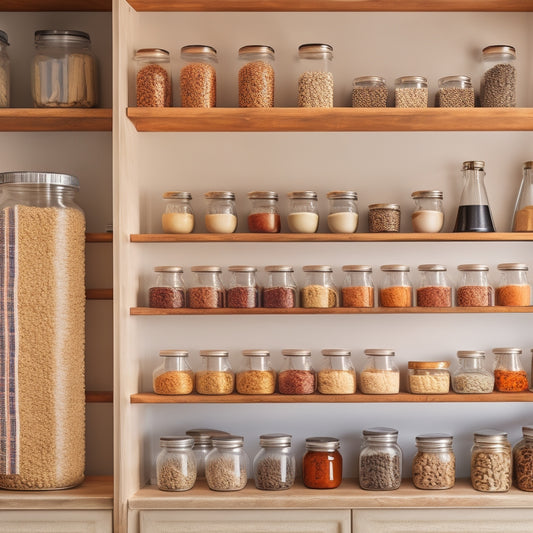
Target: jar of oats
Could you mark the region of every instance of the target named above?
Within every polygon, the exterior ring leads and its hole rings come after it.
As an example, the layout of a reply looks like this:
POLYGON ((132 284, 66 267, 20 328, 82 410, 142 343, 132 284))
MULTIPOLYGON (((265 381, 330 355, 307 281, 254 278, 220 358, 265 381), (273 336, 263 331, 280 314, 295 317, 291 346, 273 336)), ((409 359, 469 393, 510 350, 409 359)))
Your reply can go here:
POLYGON ((270 354, 268 350, 243 350, 242 353, 244 360, 243 368, 236 373, 236 389, 239 394, 272 394, 275 392, 276 378, 276 374, 271 365, 270 354))
POLYGON ((374 285, 372 279, 372 267, 368 265, 345 265, 341 268, 345 274, 342 289, 342 306, 355 308, 364 307, 374 307, 374 285))
POLYGON ((222 283, 221 276, 222 271, 221 267, 215 266, 194 266, 190 268, 194 278, 188 291, 188 307, 195 309, 206 309, 223 308, 225 305, 225 291, 222 283))
POLYGON ((248 478, 249 459, 243 447, 244 441, 242 436, 229 435, 227 436, 217 436, 212 438, 213 449, 208 455, 206 459, 206 479, 209 489, 217 491, 236 491, 241 490, 246 486, 248 478))
POLYGON ((471 482, 474 489, 483 492, 506 492, 510 490, 512 482, 512 448, 507 438, 508 434, 505 432, 492 429, 480 430, 474 433, 474 444, 471 451, 471 482))
POLYGON ((199 352, 202 359, 202 369, 196 373, 196 390, 198 394, 213 395, 224 395, 233 393, 235 379, 233 370, 229 361, 229 352, 222 350, 203 350, 199 352))
POLYGON ((172 107, 172 87, 171 78, 170 55, 167 50, 156 48, 147 48, 138 50, 135 54, 136 70, 136 103, 137 107, 172 107))
POLYGON ((297 107, 313 108, 317 107, 326 108, 333 108, 334 81, 332 72, 330 70, 333 57, 333 48, 327 44, 301 44, 298 49, 298 92, 297 107))
POLYGON ((323 265, 308 265, 303 267, 303 271, 305 275, 304 285, 300 293, 301 306, 305 308, 329 308, 338 307, 339 299, 338 291, 333 279, 333 270, 331 266, 323 265))
POLYGON ((427 79, 422 76, 404 76, 396 79, 395 82, 395 107, 400 108, 426 108, 428 105, 428 86, 427 79))
POLYGON ((415 487, 421 489, 433 490, 450 489, 455 485, 455 456, 452 446, 453 438, 451 435, 437 433, 420 435, 416 437, 416 446, 418 450, 413 460, 412 469, 412 480, 415 487))
POLYGON ((197 470, 196 459, 193 451, 194 439, 188 436, 169 436, 160 438, 160 443, 161 451, 158 456, 156 461, 157 483, 159 490, 177 492, 190 490, 193 487, 197 477, 197 470))
POLYGON ((244 108, 268 108, 274 106, 274 89, 275 73, 274 68, 275 52, 272 47, 265 45, 248 45, 240 48, 238 52, 238 56, 239 62, 244 65, 239 69, 238 76, 239 107, 244 108))
POLYGON ((360 389, 362 393, 369 394, 395 394, 399 393, 400 381, 400 372, 393 359, 395 355, 395 351, 388 349, 365 349, 364 352, 366 359, 363 369, 360 374, 360 389))
POLYGON ((385 273, 385 277, 379 290, 379 299, 381 307, 411 307, 413 303, 412 292, 412 285, 409 276, 410 268, 406 265, 391 264, 393 265, 381 265, 381 271, 385 273))
POLYGON ((352 107, 356 108, 368 108, 387 107, 388 90, 385 79, 379 76, 364 76, 353 79, 352 102, 352 107))
POLYGON ((323 394, 354 394, 356 391, 356 374, 351 359, 351 353, 349 350, 335 349, 322 349, 323 362, 322 366, 317 375, 317 387, 319 392, 323 394))
POLYGON ((188 362, 189 352, 184 350, 161 350, 159 354, 164 362, 153 371, 153 389, 156 394, 169 395, 180 395, 189 394, 193 391, 194 383, 194 375, 188 362))
POLYGON ((189 45, 181 48, 181 58, 184 64, 180 71, 180 85, 181 107, 200 108, 210 108, 216 106, 216 74, 217 52, 213 47, 205 45, 189 45))
POLYGON ((445 394, 449 392, 450 380, 450 375, 448 370, 449 366, 449 362, 445 361, 408 361, 408 392, 415 394, 445 394))

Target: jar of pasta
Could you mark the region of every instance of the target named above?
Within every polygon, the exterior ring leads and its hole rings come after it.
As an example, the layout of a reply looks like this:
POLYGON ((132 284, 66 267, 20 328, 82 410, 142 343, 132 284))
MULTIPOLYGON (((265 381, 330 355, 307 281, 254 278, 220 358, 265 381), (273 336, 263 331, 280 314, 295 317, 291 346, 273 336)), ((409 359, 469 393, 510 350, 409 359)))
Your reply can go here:
POLYGON ((188 436, 170 436, 160 438, 160 443, 161 451, 156 460, 157 484, 159 490, 166 491, 177 492, 190 490, 194 486, 197 476, 197 468, 195 455, 192 450, 194 443, 194 439, 188 436))
POLYGON ((265 272, 267 272, 267 280, 262 292, 262 306, 266 308, 293 308, 297 306, 297 288, 294 276, 294 267, 286 265, 270 265, 265 267, 265 272))
POLYGON ((496 305, 507 306, 529 306, 531 301, 531 287, 527 279, 528 265, 521 263, 503 263, 496 266, 500 272, 500 277, 498 285, 496 289, 496 305))
POLYGON ((382 265, 380 270, 386 274, 379 292, 380 305, 384 307, 408 307, 412 306, 412 285, 409 278, 410 267, 405 265, 391 264, 393 265, 382 265))
POLYGON ((457 267, 461 275, 456 294, 457 306, 462 307, 481 307, 494 305, 494 289, 489 283, 487 274, 489 269, 488 265, 478 264, 464 264, 457 267))
POLYGON ((184 65, 180 71, 180 85, 181 107, 200 108, 211 108, 216 106, 216 74, 217 52, 213 47, 205 45, 189 45, 181 48, 181 58, 184 65))
POLYGON ((338 306, 338 291, 333 279, 333 270, 331 266, 323 265, 308 265, 303 267, 303 271, 305 274, 304 285, 300 292, 300 296, 301 306, 305 308, 332 308, 338 306))
POLYGON ((529 386, 528 381, 527 374, 520 359, 523 351, 519 348, 495 348, 491 351, 496 355, 494 369, 495 385, 495 390, 502 392, 516 392, 527 391, 529 386))
POLYGON ((222 395, 231 394, 234 389, 234 374, 229 359, 229 352, 222 350, 201 350, 200 355, 202 359, 202 369, 196 373, 196 390, 198 394, 213 395, 222 395))
POLYGON ((183 278, 183 268, 180 266, 159 266, 154 268, 156 276, 155 284, 149 290, 149 307, 154 308, 182 308, 186 306, 186 293, 183 278))
POLYGON ((296 191, 288 193, 289 205, 287 221, 290 232, 295 233, 315 233, 318 228, 319 221, 318 200, 317 193, 313 191, 296 191))
POLYGON ((205 216, 205 224, 207 232, 214 233, 229 234, 235 232, 238 221, 235 203, 235 194, 230 191, 213 191, 203 194, 207 202, 207 212, 205 216))
POLYGON ((306 451, 303 458, 302 476, 304 485, 309 488, 320 489, 330 489, 338 487, 342 481, 342 457, 339 451, 340 443, 338 439, 329 437, 313 437, 306 438, 305 445, 306 451))
POLYGON ((344 265, 342 269, 345 275, 341 292, 342 296, 342 307, 353 307, 355 308, 374 307, 374 286, 372 278, 372 267, 368 265, 344 265))
POLYGON ((194 383, 194 375, 188 362, 189 352, 184 350, 161 350, 159 354, 163 361, 163 363, 153 371, 153 389, 156 394, 171 395, 180 395, 189 394, 193 391, 194 383))
POLYGON ((171 191, 163 193, 163 197, 166 201, 165 210, 162 216, 162 227, 164 233, 181 234, 187 234, 192 232, 194 228, 194 215, 190 203, 192 197, 191 193, 183 191, 171 191))
POLYGON ((267 434, 260 436, 259 442, 261 449, 254 458, 253 465, 254 479, 256 487, 261 490, 269 490, 273 491, 286 490, 293 486, 295 479, 296 463, 294 453, 292 452, 291 445, 292 436, 287 434, 267 434))
POLYGON ((483 363, 485 359, 485 352, 474 350, 461 350, 457 352, 458 367, 454 372, 452 376, 452 386, 455 393, 491 393, 494 388, 494 374, 483 367, 483 363))
POLYGON ((323 364, 317 375, 317 382, 318 392, 325 394, 353 394, 356 390, 356 374, 351 359, 351 352, 347 350, 337 349, 322 349, 323 360, 323 364))
POLYGON ((212 449, 212 437, 229 435, 229 433, 220 430, 203 428, 187 430, 186 434, 194 439, 193 453, 194 452, 197 464, 197 479, 205 479, 205 459, 207 455, 212 449))
POLYGON ((249 460, 248 456, 243 447, 244 443, 244 439, 242 436, 228 435, 226 436, 217 436, 212 438, 213 449, 209 453, 206 458, 206 479, 209 489, 217 491, 236 491, 241 490, 246 486, 248 478, 249 460))
POLYGON ((226 293, 226 306, 229 308, 254 308, 259 307, 259 288, 257 284, 255 275, 257 268, 252 266, 235 265, 227 267, 231 277, 226 293))
POLYGON ((395 355, 395 351, 388 349, 365 349, 364 352, 366 359, 363 369, 360 374, 360 388, 362 393, 369 394, 395 394, 399 393, 400 379, 400 372, 393 359, 395 355))
POLYGON ((265 350, 243 350, 244 364, 242 369, 236 375, 236 389, 239 394, 272 394, 275 392, 276 376, 271 364, 269 351, 265 350))
POLYGON ((507 437, 507 432, 490 429, 480 430, 474 433, 474 444, 471 451, 471 482, 474 489, 483 492, 506 492, 510 490, 512 481, 512 449, 507 437))
POLYGON ((413 460, 412 471, 412 480, 415 487, 421 489, 433 490, 448 489, 452 488, 455 484, 455 456, 452 446, 453 438, 451 435, 437 433, 433 434, 424 434, 416 437, 416 442, 417 452, 413 460))
POLYGON ((420 307, 452 307, 452 289, 446 275, 447 270, 445 266, 436 264, 425 264, 417 266, 420 273, 420 279, 416 293, 416 304, 420 307))
POLYGON ((296 395, 313 394, 316 389, 316 377, 315 372, 312 366, 311 356, 311 352, 307 350, 293 349, 283 349, 282 353, 284 360, 278 376, 278 388, 280 394, 296 395))
POLYGON ((533 426, 523 426, 522 429, 523 438, 517 443, 513 449, 513 464, 515 485, 521 490, 531 492, 533 491, 533 426))
POLYGON ((225 291, 221 279, 222 267, 214 266, 192 266, 191 271, 194 275, 194 279, 188 292, 188 304, 190 308, 201 309, 223 308, 225 304, 225 291))
POLYGON ((449 392, 450 379, 450 375, 448 370, 449 366, 449 362, 445 361, 408 361, 408 392, 415 394, 445 394, 449 392))

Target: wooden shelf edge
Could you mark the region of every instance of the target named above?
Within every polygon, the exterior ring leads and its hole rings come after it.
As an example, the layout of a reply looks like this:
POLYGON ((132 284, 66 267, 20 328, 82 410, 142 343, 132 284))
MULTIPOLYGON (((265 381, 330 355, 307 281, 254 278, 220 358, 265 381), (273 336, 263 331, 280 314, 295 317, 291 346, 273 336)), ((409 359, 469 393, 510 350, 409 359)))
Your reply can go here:
POLYGON ((113 289, 86 289, 86 300, 113 300, 113 289))
POLYGON ((85 394, 86 399, 86 403, 113 403, 113 391, 86 391, 85 394))
POLYGON ((49 11, 111 11, 112 4, 112 0, 47 0, 46 2, 42 0, 2 0, 0 7, 0 11, 18 11, 22 12, 49 11))
POLYGON ((112 131, 112 110, 99 108, 84 109, 76 108, 2 108, 0 112, 0 131, 7 132, 34 132, 57 131, 112 131))
POLYGON ((109 243, 113 242, 113 234, 109 232, 104 232, 106 233, 86 233, 86 243, 109 243))

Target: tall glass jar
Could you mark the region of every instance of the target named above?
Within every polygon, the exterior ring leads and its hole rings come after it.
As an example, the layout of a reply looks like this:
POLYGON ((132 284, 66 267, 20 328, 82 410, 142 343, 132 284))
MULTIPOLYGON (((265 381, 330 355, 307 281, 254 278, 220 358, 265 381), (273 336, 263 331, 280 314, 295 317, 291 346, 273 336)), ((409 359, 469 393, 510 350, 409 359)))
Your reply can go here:
POLYGON ((475 93, 469 76, 458 75, 439 78, 438 83, 439 88, 436 99, 438 107, 447 108, 452 108, 475 107, 475 93))
POLYGON ((226 304, 228 308, 254 308, 259 307, 259 288, 256 281, 256 275, 257 268, 252 266, 234 265, 227 268, 231 274, 231 278, 226 293, 226 304))
POLYGON ((162 216, 162 227, 164 233, 181 234, 187 234, 192 232, 194 228, 194 214, 190 204, 192 197, 191 193, 183 191, 171 191, 163 193, 163 197, 166 201, 165 210, 162 216))
POLYGON ((243 447, 244 441, 242 436, 229 435, 227 436, 218 436, 212 438, 213 449, 208 455, 206 459, 206 479, 209 489, 217 491, 236 491, 241 490, 246 486, 248 478, 249 459, 243 447))
POLYGON ((339 439, 328 437, 312 437, 306 439, 305 445, 306 451, 303 458, 302 475, 304 484, 307 488, 320 489, 330 489, 338 487, 342 481, 342 457, 339 451, 340 445, 339 439))
POLYGON ((317 231, 319 222, 318 201, 316 192, 312 191, 298 191, 288 193, 289 203, 289 207, 287 221, 290 232, 297 233, 314 233, 317 231))
POLYGON ((513 472, 515 484, 520 490, 531 492, 533 491, 533 426, 523 426, 522 429, 523 438, 517 443, 513 449, 513 472))
POLYGON ((403 76, 395 79, 395 107, 400 108, 424 108, 428 106, 428 86, 427 79, 422 76, 403 76))
POLYGON ((196 390, 198 394, 211 395, 222 395, 231 394, 234 389, 235 376, 229 361, 229 352, 222 350, 201 350, 200 355, 202 359, 202 369, 196 373, 196 390))
POLYGON ((0 364, 4 370, 0 385, 0 397, 9 399, 9 406, 4 402, 0 402, 0 441, 10 446, 4 449, 0 471, 0 488, 22 490, 46 490, 73 487, 83 482, 85 463, 85 378, 84 374, 85 312, 85 216, 74 200, 79 187, 78 178, 64 174, 30 172, 0 172, 0 269, 3 273, 0 307, 2 311, 2 327, 6 334, 0 336, 0 364))
POLYGON ((474 489, 483 492, 506 492, 510 490, 512 482, 512 449, 507 437, 508 433, 501 431, 489 429, 478 431, 474 433, 474 444, 471 451, 471 482, 474 489))
POLYGON ((364 76, 353 79, 352 100, 352 107, 356 108, 366 108, 387 107, 388 90, 385 79, 379 76, 364 76))
POLYGON ((275 52, 272 47, 265 45, 248 45, 240 48, 238 54, 239 62, 244 65, 239 69, 238 76, 238 85, 239 107, 244 108, 269 108, 274 106, 274 91, 275 73, 274 68, 275 52))
POLYGON ((345 265, 341 268, 345 274, 342 289, 342 307, 366 308, 374 306, 374 286, 372 278, 372 267, 368 265, 345 265))
POLYGON ((496 291, 496 305, 507 306, 529 306, 531 301, 531 287, 527 279, 528 265, 521 263, 503 263, 496 266, 500 272, 500 279, 496 291))
POLYGON ((205 45, 189 45, 181 48, 181 58, 184 64, 180 71, 180 85, 181 107, 196 108, 211 108, 216 106, 216 74, 217 52, 213 47, 205 45))
POLYGON ((485 352, 476 350, 461 350, 457 352, 458 368, 452 373, 452 385, 454 392, 462 394, 476 393, 489 393, 493 392, 494 386, 494 375, 483 367, 483 363, 485 359, 485 352))
POLYGON ((200 309, 223 308, 225 305, 225 291, 221 279, 222 267, 214 266, 192 266, 191 271, 195 277, 188 291, 188 307, 195 309, 200 309))
POLYGON ((269 490, 273 491, 286 490, 293 486, 295 479, 296 464, 295 457, 291 449, 291 442, 292 436, 285 434, 268 434, 260 436, 259 442, 261 449, 256 455, 253 462, 253 468, 255 484, 256 488, 263 490, 269 490))
POLYGON ((284 265, 269 265, 264 268, 268 275, 267 280, 262 292, 262 306, 266 308, 293 308, 297 306, 297 288, 294 276, 294 270, 292 266, 284 265))
POLYGON ((156 461, 157 479, 157 485, 159 490, 176 492, 189 490, 194 486, 197 476, 197 467, 195 455, 192 449, 194 444, 194 439, 187 436, 171 436, 160 438, 160 443, 161 451, 158 456, 156 461))
POLYGON ((449 489, 455 485, 455 456, 452 446, 453 437, 451 435, 436 433, 420 435, 416 437, 416 446, 418 450, 413 460, 412 471, 412 480, 415 488, 432 490, 449 489))
POLYGON ((523 175, 514 210, 512 226, 512 231, 533 231, 533 161, 526 161, 523 165, 523 175))
POLYGON ((414 232, 429 233, 437 233, 441 231, 444 223, 444 216, 442 204, 443 196, 443 192, 436 190, 422 190, 411 193, 411 197, 415 202, 415 209, 411 216, 412 227, 414 232))
POLYGON ((243 368, 236 374, 236 389, 239 394, 272 394, 275 392, 276 380, 276 374, 271 365, 270 354, 268 350, 243 350, 242 353, 244 360, 243 368))
POLYGON ((7 46, 9 46, 8 37, 7 33, 1 30, 0 31, 0 108, 5 108, 10 106, 10 63, 9 56, 7 52, 7 46))
POLYGON ((298 93, 297 106, 308 108, 329 108, 333 107, 334 83, 333 75, 330 70, 333 57, 333 48, 327 44, 301 44, 298 49, 298 93))
POLYGON ((212 442, 212 437, 223 436, 229 435, 229 433, 220 430, 204 428, 195 429, 187 430, 186 434, 194 439, 193 451, 196 459, 197 467, 197 479, 205 479, 205 460, 209 452, 213 449, 212 442))
POLYGON ((146 48, 137 50, 134 57, 136 64, 136 103, 137 107, 172 107, 172 84, 170 60, 170 55, 168 51, 160 48, 146 48))
POLYGON ((205 216, 205 224, 207 232, 212 233, 218 233, 229 234, 235 232, 238 221, 235 203, 235 194, 230 191, 212 191, 204 194, 204 196, 207 201, 207 212, 205 216))
POLYGON ((90 38, 89 34, 81 31, 65 30, 40 30, 35 32, 35 54, 32 62, 31 71, 32 93, 35 107, 79 107, 88 108, 96 106, 98 101, 98 92, 96 59, 92 51, 90 38))
POLYGON ((316 376, 312 366, 311 356, 311 352, 307 350, 293 349, 284 349, 282 353, 284 360, 278 376, 278 388, 280 394, 296 395, 309 394, 313 394, 316 389, 316 376))
POLYGON ((492 45, 485 47, 482 51, 482 66, 483 72, 481 80, 480 93, 480 99, 481 107, 516 107, 516 99, 517 72, 515 67, 516 53, 515 47, 508 45, 492 45))
POLYGON ((409 276, 410 266, 393 264, 391 265, 382 265, 380 270, 386 274, 379 291, 380 305, 384 307, 408 307, 412 306, 412 285, 409 276))
POLYGON ((400 372, 393 359, 395 355, 395 351, 388 349, 365 349, 364 352, 366 359, 363 369, 360 374, 360 389, 363 394, 395 394, 399 393, 400 383, 400 372))
POLYGON ((332 191, 326 194, 329 201, 329 211, 327 221, 330 232, 335 233, 353 233, 357 230, 359 215, 358 217, 357 201, 358 197, 356 192, 352 191, 332 191))
POLYGON ((488 265, 478 264, 464 264, 457 267, 461 275, 456 294, 457 306, 462 307, 481 307, 494 305, 494 289, 489 283, 487 274, 489 269, 488 265))
POLYGON ((422 307, 452 307, 452 289, 446 275, 447 270, 445 266, 436 264, 425 264, 417 266, 420 273, 420 279, 416 293, 417 306, 422 307))
POLYGON ((317 375, 317 384, 318 392, 325 394, 354 394, 356 391, 356 374, 351 359, 351 353, 349 350, 337 349, 322 349, 323 362, 322 366, 317 375))
POLYGON ((449 362, 445 361, 408 361, 408 392, 415 394, 447 394, 449 391, 450 383, 449 362))
POLYGON ((154 308, 183 308, 186 304, 186 292, 182 274, 184 269, 180 266, 158 266, 153 269, 156 274, 155 284, 149 290, 149 307, 154 308))
POLYGON ((528 381, 527 374, 520 359, 523 351, 519 348, 495 348, 492 350, 496 357, 494 365, 495 390, 502 392, 518 392, 527 391, 529 386, 528 381))
POLYGON ((338 306, 338 291, 333 279, 333 270, 331 266, 323 265, 309 265, 302 267, 305 274, 304 286, 301 290, 301 306, 305 308, 330 308, 338 306))
POLYGON ((381 203, 379 204, 370 204, 368 207, 368 231, 371 233, 378 233, 399 232, 400 230, 401 214, 400 204, 393 204, 381 203))
POLYGON ((251 233, 279 233, 281 228, 281 220, 278 207, 278 193, 271 191, 254 191, 247 194, 251 204, 251 209, 248 216, 248 228, 251 233))
POLYGON ((188 362, 189 351, 183 350, 161 350, 158 355, 163 359, 163 363, 154 370, 153 375, 153 389, 156 394, 169 395, 184 395, 192 393, 194 386, 194 375, 188 362))

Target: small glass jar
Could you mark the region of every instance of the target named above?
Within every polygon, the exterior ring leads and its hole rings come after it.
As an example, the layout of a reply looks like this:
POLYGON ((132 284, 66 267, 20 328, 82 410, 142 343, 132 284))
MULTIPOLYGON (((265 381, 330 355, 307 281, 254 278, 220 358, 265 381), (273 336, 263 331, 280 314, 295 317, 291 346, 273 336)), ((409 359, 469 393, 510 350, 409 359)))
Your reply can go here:
POLYGON ((371 233, 376 233, 399 232, 400 230, 401 212, 399 204, 370 204, 368 207, 368 231, 371 233))
POLYGON ((330 233, 353 233, 357 231, 359 215, 358 216, 357 201, 358 197, 356 192, 352 191, 332 191, 326 194, 329 201, 329 211, 327 221, 330 233))
POLYGON ((194 228, 194 214, 190 204, 192 197, 191 193, 182 191, 171 191, 163 193, 163 197, 166 201, 165 210, 162 216, 162 227, 164 233, 179 234, 187 234, 192 232, 194 228))
POLYGON ((303 457, 302 475, 304 484, 307 488, 320 489, 332 489, 338 487, 342 481, 342 457, 339 451, 340 443, 337 438, 325 437, 313 437, 306 438, 305 445, 306 451, 303 457))
POLYGON ((242 369, 236 375, 236 389, 239 394, 258 394, 263 395, 275 393, 276 379, 276 374, 272 367, 270 357, 270 352, 266 350, 243 350, 244 364, 242 369))
POLYGON ((244 65, 239 69, 238 76, 238 85, 239 107, 244 108, 270 108, 274 106, 274 93, 275 73, 274 68, 275 52, 272 47, 265 45, 249 45, 239 48, 238 55, 239 62, 244 65))
POLYGON ((455 485, 455 456, 452 446, 453 438, 451 435, 436 433, 416 436, 416 442, 417 452, 413 460, 412 473, 412 480, 415 488, 432 490, 449 489, 455 485))
POLYGON ((525 231, 529 232, 533 231, 533 161, 526 161, 523 165, 523 176, 516 202, 513 216, 512 231, 517 232, 525 231))
POLYGON ((362 76, 353 79, 352 100, 352 107, 357 108, 366 108, 387 107, 388 89, 386 85, 385 79, 379 76, 362 76))
POLYGON ((354 394, 356 391, 356 373, 351 360, 351 353, 349 350, 335 349, 322 349, 323 360, 323 364, 317 375, 317 384, 318 392, 325 394, 354 394))
POLYGON ((208 454, 206 460, 206 479, 209 489, 217 491, 236 491, 241 490, 246 486, 248 477, 248 468, 249 459, 243 447, 244 441, 242 436, 229 435, 227 436, 217 436, 212 438, 213 449, 208 454))
POLYGON ((333 108, 334 83, 333 73, 330 70, 333 57, 333 48, 327 44, 301 44, 298 49, 298 92, 297 107, 312 108, 333 108))
POLYGON ((411 307, 413 303, 412 300, 412 285, 409 276, 410 266, 393 264, 391 265, 382 265, 380 270, 386 274, 381 287, 379 290, 380 305, 384 307, 411 307))
POLYGON ((154 268, 156 275, 155 285, 149 289, 149 307, 154 308, 184 308, 186 305, 186 292, 182 274, 184 269, 180 266, 159 266, 154 268))
POLYGON ((194 486, 197 476, 197 467, 195 454, 192 450, 194 443, 194 439, 188 436, 169 436, 160 438, 160 444, 161 450, 156 460, 157 482, 158 489, 164 491, 178 492, 190 490, 194 486))
POLYGON ((134 57, 136 64, 136 107, 172 107, 172 81, 171 74, 170 55, 168 51, 160 48, 147 48, 137 50, 134 57))
POLYGON ((533 491, 533 426, 523 426, 522 429, 523 438, 513 447, 513 473, 515 484, 520 490, 531 492, 533 491))
POLYGON ((400 386, 400 373, 398 368, 393 361, 395 355, 395 351, 388 349, 365 349, 364 352, 366 359, 364 366, 360 374, 360 389, 363 394, 398 394, 400 386))
POLYGON ((450 374, 448 370, 450 363, 446 361, 408 361, 408 391, 412 394, 448 394, 450 385, 450 374))
POLYGON ((251 204, 251 209, 248 216, 248 228, 251 233, 279 233, 281 228, 281 220, 278 207, 278 193, 271 191, 254 191, 247 194, 251 204))
POLYGON ((441 231, 444 223, 444 216, 442 204, 443 196, 443 192, 436 190, 422 190, 411 193, 411 197, 415 202, 415 209, 411 216, 412 227, 414 232, 427 233, 437 233, 441 231))
POLYGON ((188 291, 188 307, 195 309, 202 309, 223 308, 225 305, 225 291, 221 279, 222 267, 214 266, 192 266, 191 271, 195 277, 188 291))
POLYGON ((197 462, 197 479, 205 479, 205 460, 209 452, 213 449, 212 442, 212 437, 230 435, 227 432, 213 429, 202 428, 200 429, 195 429, 187 430, 186 434, 194 439, 193 451, 197 462))
POLYGON ((481 307, 494 305, 494 288, 489 284, 487 273, 489 269, 488 265, 478 264, 464 264, 457 267, 461 274, 461 278, 458 285, 456 297, 458 307, 481 307))
POLYGON ((212 233, 230 234, 236 231, 238 221, 235 203, 235 193, 228 191, 214 191, 203 194, 208 203, 207 208, 207 212, 205 216, 205 224, 207 232, 212 233))
POLYGON ((256 489, 273 491, 286 490, 293 486, 295 479, 296 464, 295 457, 291 448, 291 442, 292 436, 285 434, 268 434, 260 436, 259 442, 261 449, 256 455, 253 462, 253 470, 256 489))
POLYGON ((181 58, 185 64, 180 71, 180 83, 181 107, 196 108, 211 108, 216 106, 216 74, 217 52, 213 47, 204 45, 189 45, 181 48, 181 58))
POLYGON ((267 272, 267 280, 262 292, 262 306, 265 308, 295 308, 297 305, 297 286, 294 277, 294 270, 292 266, 284 265, 270 265, 265 267, 265 272, 267 272))
POLYGON ((471 482, 474 489, 483 492, 506 492, 510 490, 512 482, 512 449, 507 437, 508 433, 491 429, 477 431, 474 434, 474 444, 471 450, 471 482))
POLYGON ((305 275, 304 285, 300 293, 301 306, 304 308, 332 308, 338 306, 338 291, 333 279, 333 270, 331 266, 323 265, 308 265, 303 267, 303 271, 305 275))
POLYGON ((201 350, 200 355, 202 359, 202 369, 196 373, 196 391, 198 394, 211 395, 222 395, 231 394, 234 389, 235 376, 229 361, 229 352, 222 350, 201 350))
POLYGON ((521 263, 503 263, 496 266, 500 272, 499 284, 496 289, 496 305, 505 306, 529 306, 531 301, 531 287, 527 279, 528 265, 521 263))
POLYGON ((194 386, 194 375, 188 362, 189 352, 184 350, 161 350, 158 355, 163 359, 163 363, 154 370, 153 375, 153 389, 156 394, 169 395, 184 395, 192 393, 194 386))
POLYGON ((278 376, 278 388, 280 394, 297 395, 313 394, 316 389, 316 376, 312 366, 311 356, 311 352, 307 350, 293 349, 284 349, 282 353, 284 360, 278 376))
POLYGON ((494 365, 495 390, 501 392, 518 392, 527 391, 529 387, 528 382, 527 374, 520 359, 523 351, 519 348, 495 348, 492 350, 496 357, 494 365))
POLYGON ((516 51, 513 46, 505 45, 493 45, 485 47, 482 51, 482 66, 483 72, 481 80, 480 93, 480 101, 481 107, 516 107, 516 99, 517 72, 514 64, 516 59, 516 51))
POLYGON ((446 108, 454 108, 475 107, 475 93, 469 76, 461 75, 441 77, 438 81, 438 91, 436 101, 437 107, 446 108))
POLYGON ((319 221, 318 202, 317 193, 312 191, 296 191, 288 193, 289 205, 287 221, 290 232, 297 233, 315 233, 318 228, 319 221))
POLYGON ((428 105, 428 88, 427 79, 422 76, 404 76, 396 79, 395 82, 395 107, 400 108, 426 108, 428 105))
POLYGON ((452 307, 452 289, 446 274, 447 270, 445 266, 436 264, 425 264, 417 266, 420 273, 420 279, 416 293, 417 307, 452 307))
POLYGON ((399 489, 401 483, 402 461, 402 453, 401 449, 397 443, 398 434, 398 430, 386 427, 372 427, 374 428, 364 429, 362 433, 363 439, 359 459, 359 483, 361 488, 365 490, 387 491, 399 489))
POLYGON ((7 33, 1 30, 0 31, 0 108, 5 108, 10 107, 10 60, 7 51, 7 46, 9 46, 8 37, 7 33))
POLYGON ((494 375, 483 367, 483 363, 485 359, 485 352, 474 350, 462 350, 457 352, 458 366, 452 375, 452 385, 454 392, 463 394, 492 393, 494 388, 494 375))
POLYGON ((226 306, 229 308, 254 308, 259 307, 259 288, 257 284, 255 274, 258 268, 251 266, 234 265, 227 268, 231 274, 231 278, 226 293, 226 306))
POLYGON ((345 275, 341 292, 342 294, 342 307, 363 308, 374 307, 374 286, 372 278, 372 267, 368 265, 344 265, 342 269, 345 275))

